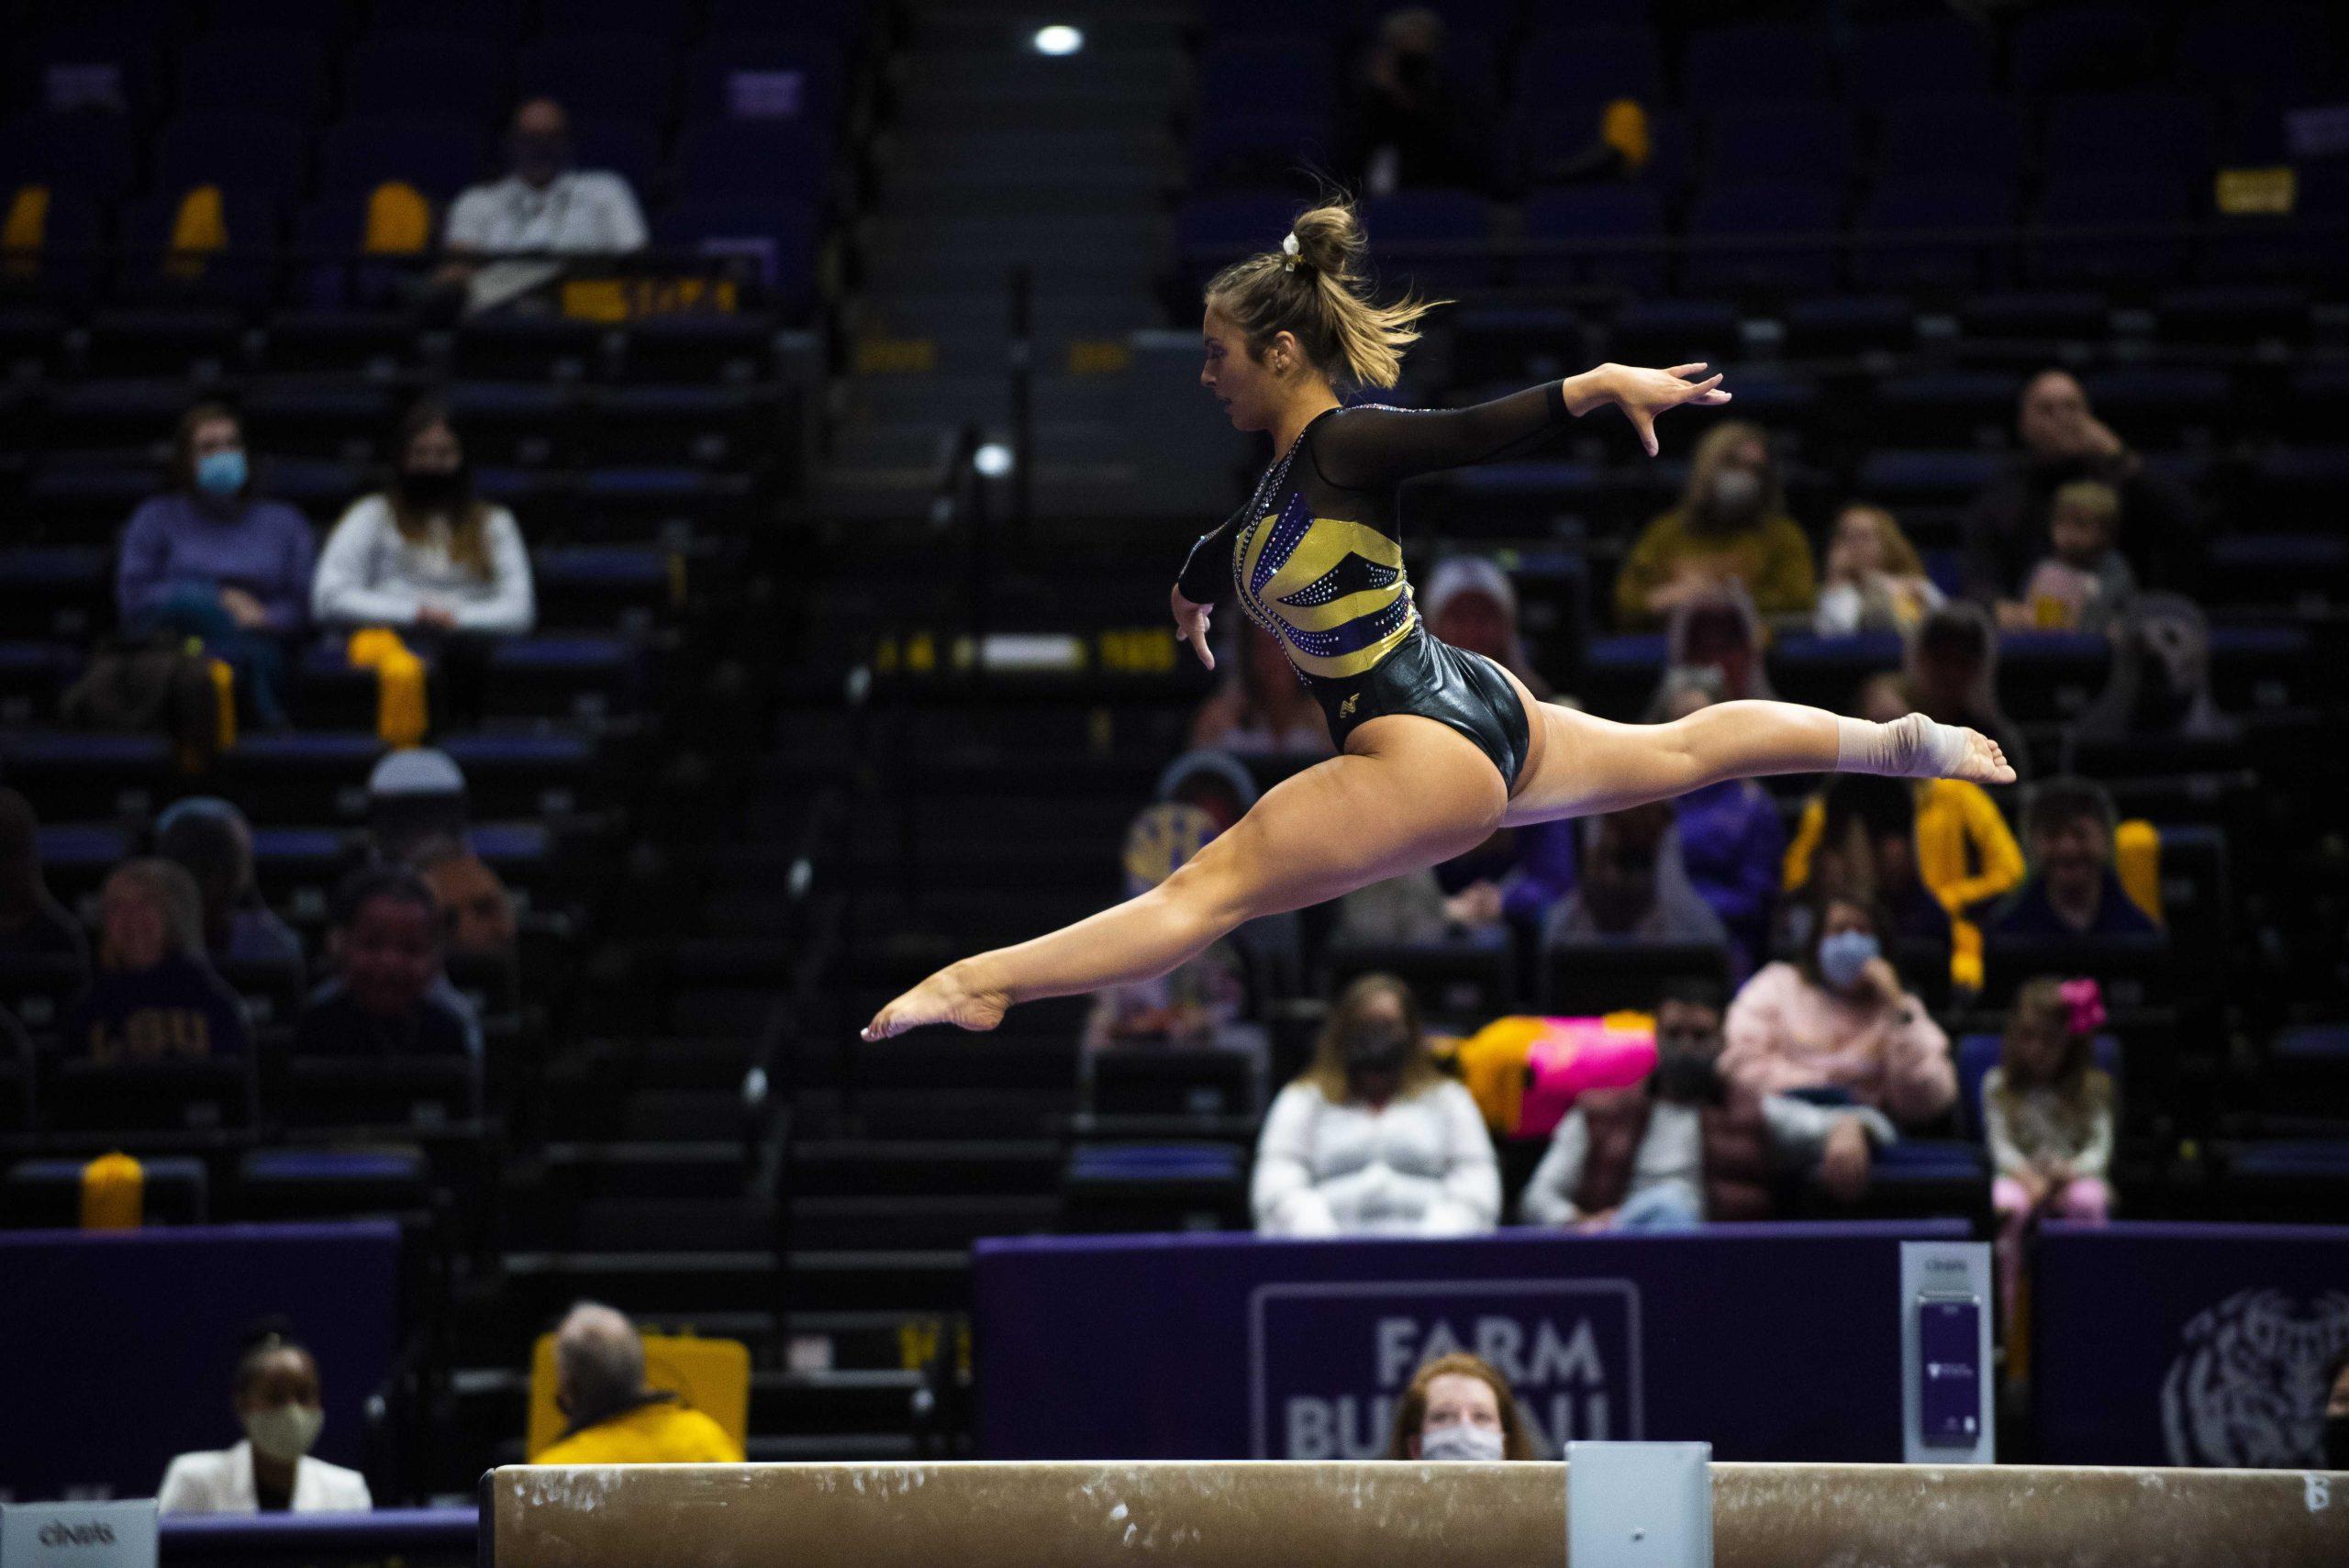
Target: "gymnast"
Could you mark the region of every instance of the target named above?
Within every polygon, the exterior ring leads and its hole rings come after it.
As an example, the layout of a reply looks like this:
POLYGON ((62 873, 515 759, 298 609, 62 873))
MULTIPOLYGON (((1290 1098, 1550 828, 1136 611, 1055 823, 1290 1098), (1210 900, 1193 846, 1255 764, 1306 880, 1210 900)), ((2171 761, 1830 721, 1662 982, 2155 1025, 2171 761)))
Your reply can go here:
POLYGON ((1374 301, 1364 280, 1364 243, 1352 208, 1341 197, 1300 214, 1280 248, 1233 263, 1207 286, 1202 383, 1240 429, 1270 431, 1276 458, 1247 504, 1193 548, 1171 595, 1176 633, 1210 670, 1209 608, 1227 577, 1244 613, 1275 637, 1322 707, 1340 753, 1286 778, 1158 886, 1057 931, 955 962, 882 1007, 861 1034, 876 1041, 932 1022, 988 1030, 1014 1003, 1140 982, 1167 973, 1249 919, 1314 905, 1473 849, 1497 828, 1622 809, 1736 777, 1829 771, 2005 784, 2016 777, 1998 746, 1980 733, 1912 714, 1881 724, 1778 701, 1730 701, 1661 725, 1623 725, 1535 698, 1499 664, 1439 641, 1423 628, 1404 574, 1397 486, 1416 474, 1490 460, 1598 406, 1619 406, 1652 457, 1657 416, 1676 406, 1725 405, 1731 395, 1698 363, 1656 371, 1610 364, 1470 407, 1442 411, 1341 405, 1339 384, 1392 386, 1431 300, 1374 301))

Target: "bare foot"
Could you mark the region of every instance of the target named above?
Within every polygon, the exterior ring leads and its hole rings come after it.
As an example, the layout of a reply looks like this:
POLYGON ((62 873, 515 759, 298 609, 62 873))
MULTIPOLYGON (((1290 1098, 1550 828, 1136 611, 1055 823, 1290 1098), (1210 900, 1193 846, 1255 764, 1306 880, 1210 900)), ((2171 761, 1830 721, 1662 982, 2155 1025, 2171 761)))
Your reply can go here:
POLYGON ((1966 742, 1965 754, 1952 776, 1978 784, 2007 784, 2016 782, 2017 774, 1996 742, 1976 730, 1965 728, 1962 731, 1966 742))
POLYGON ((982 984, 973 976, 970 959, 948 966, 884 1006, 860 1033, 864 1041, 881 1041, 923 1025, 945 1022, 971 1031, 991 1030, 999 1024, 1009 1004, 1009 997, 998 989, 982 984))

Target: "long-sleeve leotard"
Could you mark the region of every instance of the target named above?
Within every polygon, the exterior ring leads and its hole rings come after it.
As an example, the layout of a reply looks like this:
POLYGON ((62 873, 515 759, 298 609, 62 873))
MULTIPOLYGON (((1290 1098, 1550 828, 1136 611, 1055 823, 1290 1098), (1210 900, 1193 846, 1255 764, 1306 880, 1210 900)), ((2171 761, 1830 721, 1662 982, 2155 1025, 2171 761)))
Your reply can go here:
POLYGON ((1551 383, 1459 410, 1415 410, 1370 406, 1329 410, 1308 424, 1279 487, 1259 506, 1246 506, 1195 545, 1178 579, 1178 590, 1194 603, 1213 603, 1228 579, 1249 617, 1280 638, 1293 664, 1308 678, 1342 681, 1370 670, 1408 638, 1419 622, 1403 569, 1397 486, 1414 475, 1493 460, 1532 439, 1568 417, 1560 383, 1551 383))

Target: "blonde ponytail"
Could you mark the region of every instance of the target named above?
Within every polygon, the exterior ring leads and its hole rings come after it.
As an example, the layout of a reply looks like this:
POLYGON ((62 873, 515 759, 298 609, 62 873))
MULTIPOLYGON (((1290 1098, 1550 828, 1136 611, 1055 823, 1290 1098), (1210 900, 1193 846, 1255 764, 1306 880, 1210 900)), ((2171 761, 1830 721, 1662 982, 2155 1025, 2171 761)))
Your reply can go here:
POLYGON ((1230 317, 1246 334, 1252 356, 1259 357, 1272 338, 1285 329, 1294 335, 1312 364, 1335 382, 1388 387, 1399 379, 1403 350, 1419 339, 1418 320, 1446 300, 1427 300, 1409 295, 1383 306, 1369 299, 1363 266, 1368 249, 1352 204, 1342 195, 1299 214, 1281 249, 1254 255, 1224 269, 1207 285, 1206 301, 1230 317))

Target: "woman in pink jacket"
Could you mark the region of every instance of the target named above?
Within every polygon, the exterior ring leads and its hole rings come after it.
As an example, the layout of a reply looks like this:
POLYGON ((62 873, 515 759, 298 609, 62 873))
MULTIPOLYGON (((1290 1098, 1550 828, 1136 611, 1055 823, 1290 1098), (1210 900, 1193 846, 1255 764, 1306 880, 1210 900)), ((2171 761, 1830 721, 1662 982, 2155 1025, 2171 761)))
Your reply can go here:
POLYGON ((1905 1126, 1915 1127, 1943 1116, 1954 1100, 1955 1082, 1947 1036, 1907 989, 1885 953, 1885 927, 1878 913, 1857 900, 1831 895, 1819 906, 1798 962, 1768 963, 1740 990, 1727 1014, 1721 1071, 1758 1095, 1838 1088, 1905 1126))

